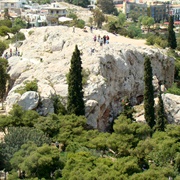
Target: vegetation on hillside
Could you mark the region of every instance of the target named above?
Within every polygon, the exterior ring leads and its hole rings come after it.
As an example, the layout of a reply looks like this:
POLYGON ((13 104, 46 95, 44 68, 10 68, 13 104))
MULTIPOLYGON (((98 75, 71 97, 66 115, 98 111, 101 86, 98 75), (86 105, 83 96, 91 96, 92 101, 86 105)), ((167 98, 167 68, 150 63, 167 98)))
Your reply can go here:
POLYGON ((17 111, 20 107, 16 106, 12 111, 9 116, 0 116, 0 127, 9 131, 5 136, 5 140, 0 145, 0 155, 2 159, 1 169, 4 169, 9 172, 8 179, 43 179, 81 179, 85 180, 92 179, 118 179, 120 178, 124 180, 129 179, 133 180, 137 179, 166 179, 170 177, 176 179, 180 178, 180 170, 179 166, 180 158, 179 134, 180 130, 180 125, 167 125, 164 131, 155 131, 151 137, 152 130, 147 124, 134 122, 125 115, 128 113, 122 113, 114 122, 112 133, 97 132, 99 131, 86 128, 86 120, 83 116, 67 115, 48 115, 47 117, 35 116, 27 111, 17 111), (24 114, 28 114, 28 118, 31 119, 31 127, 27 122, 27 116, 24 114), (16 116, 16 121, 13 120, 16 116), (11 122, 14 122, 13 127, 11 122))

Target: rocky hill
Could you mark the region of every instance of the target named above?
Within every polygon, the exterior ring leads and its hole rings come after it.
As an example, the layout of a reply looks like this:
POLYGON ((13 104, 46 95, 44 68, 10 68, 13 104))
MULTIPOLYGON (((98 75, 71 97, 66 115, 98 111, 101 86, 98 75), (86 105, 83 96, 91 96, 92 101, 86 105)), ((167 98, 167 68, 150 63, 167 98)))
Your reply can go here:
MULTIPOLYGON (((26 39, 18 50, 21 56, 13 56, 8 59, 10 68, 8 72, 11 78, 10 89, 6 101, 7 102, 6 109, 7 113, 11 109, 13 104, 17 102, 26 109, 36 109, 41 115, 46 115, 54 110, 51 98, 53 94, 57 94, 64 98, 64 104, 66 101, 68 84, 67 86, 66 76, 69 70, 71 57, 76 45, 77 44, 83 56, 81 56, 84 69, 88 75, 87 82, 84 88, 84 98, 86 106, 86 115, 89 125, 104 131, 108 125, 122 110, 121 103, 124 97, 128 96, 132 104, 136 104, 141 103, 143 95, 143 65, 145 56, 149 56, 152 62, 155 88, 157 88, 159 81, 163 82, 165 87, 169 87, 173 83, 174 69, 174 59, 167 56, 164 50, 156 49, 145 45, 144 41, 130 39, 120 36, 116 36, 103 30, 96 30, 85 32, 81 29, 75 29, 75 33, 73 33, 73 29, 65 26, 54 26, 50 27, 33 28, 28 30, 23 30, 26 36, 26 39), (22 95, 14 91, 23 86, 24 81, 37 79, 38 83, 38 93, 32 92, 27 92, 22 95), (102 46, 97 42, 95 43, 93 40, 94 35, 108 35, 110 38, 110 43, 102 46), (93 53, 90 52, 91 47, 95 49, 93 53)), ((12 47, 14 52, 16 50, 12 47)))

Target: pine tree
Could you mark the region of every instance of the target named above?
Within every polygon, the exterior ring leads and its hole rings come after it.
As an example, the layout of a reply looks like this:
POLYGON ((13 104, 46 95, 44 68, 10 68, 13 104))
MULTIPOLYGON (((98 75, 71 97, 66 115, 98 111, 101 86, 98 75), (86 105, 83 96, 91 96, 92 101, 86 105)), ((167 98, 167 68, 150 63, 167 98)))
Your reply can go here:
POLYGON ((145 57, 144 68, 144 87, 145 85, 144 90, 144 103, 145 117, 146 121, 151 128, 153 128, 155 124, 154 106, 154 91, 152 81, 152 70, 151 63, 149 57, 145 57))
POLYGON ((133 117, 133 113, 135 112, 134 108, 130 105, 130 102, 128 98, 126 96, 123 100, 122 105, 123 105, 123 109, 122 114, 124 115, 129 119, 131 119, 131 121, 135 121, 135 119, 133 117))
POLYGON ((161 94, 161 90, 158 97, 159 100, 157 108, 156 117, 156 122, 155 129, 158 131, 164 131, 165 127, 165 123, 166 119, 165 115, 164 106, 161 94))
POLYGON ((80 52, 77 45, 75 46, 75 50, 73 53, 71 61, 71 65, 68 78, 68 95, 67 110, 69 114, 81 115, 85 115, 85 107, 83 97, 82 77, 82 67, 81 65, 82 63, 80 55, 80 52))
POLYGON ((173 29, 174 27, 174 23, 173 16, 170 16, 169 19, 168 34, 168 44, 170 48, 175 49, 176 49, 177 45, 176 37, 175 33, 173 29))

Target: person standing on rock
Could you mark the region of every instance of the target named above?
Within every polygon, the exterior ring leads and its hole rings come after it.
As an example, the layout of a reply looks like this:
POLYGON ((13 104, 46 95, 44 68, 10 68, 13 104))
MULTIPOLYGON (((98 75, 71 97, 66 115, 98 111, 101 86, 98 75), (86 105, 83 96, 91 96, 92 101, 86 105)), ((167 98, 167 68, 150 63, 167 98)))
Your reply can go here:
POLYGON ((90 26, 90 30, 92 34, 93 31, 93 26, 90 26))
POLYGON ((103 36, 104 44, 106 44, 106 36, 105 35, 103 36))
POLYGON ((109 36, 107 34, 106 39, 106 43, 109 44, 109 36))
POLYGON ((103 44, 103 38, 101 38, 100 41, 100 46, 104 45, 103 44))
POLYGON ((100 42, 100 35, 98 35, 98 40, 96 41, 100 42))
POLYGON ((95 34, 94 39, 93 37, 95 44, 96 42, 96 36, 95 34))
POLYGON ((12 55, 12 49, 10 49, 10 58, 12 55))

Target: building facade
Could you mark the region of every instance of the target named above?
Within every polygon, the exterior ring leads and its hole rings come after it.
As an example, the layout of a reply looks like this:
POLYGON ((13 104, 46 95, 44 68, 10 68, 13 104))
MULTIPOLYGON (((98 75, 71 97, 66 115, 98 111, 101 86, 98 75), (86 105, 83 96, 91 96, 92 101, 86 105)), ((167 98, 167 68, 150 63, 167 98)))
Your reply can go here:
POLYGON ((171 5, 170 8, 170 15, 173 15, 174 19, 174 21, 180 21, 180 5, 171 5))
POLYGON ((1 0, 0 3, 0 7, 1 11, 7 8, 10 10, 12 9, 16 9, 21 8, 26 4, 28 4, 26 0, 1 0))

